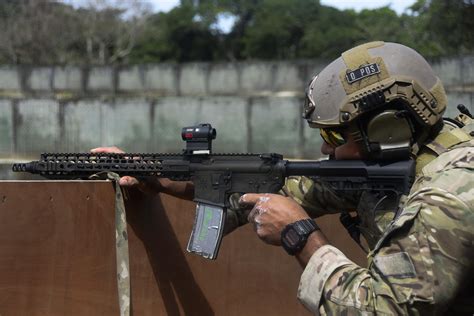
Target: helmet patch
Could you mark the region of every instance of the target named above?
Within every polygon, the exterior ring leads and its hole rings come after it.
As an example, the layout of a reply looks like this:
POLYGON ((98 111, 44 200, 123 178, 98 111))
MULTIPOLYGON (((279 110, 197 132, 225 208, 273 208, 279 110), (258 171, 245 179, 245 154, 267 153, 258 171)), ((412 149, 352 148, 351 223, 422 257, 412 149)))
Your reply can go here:
POLYGON ((378 64, 377 63, 373 63, 371 64, 365 65, 355 70, 346 72, 346 79, 349 84, 351 84, 362 79, 372 75, 380 73, 380 68, 378 64))

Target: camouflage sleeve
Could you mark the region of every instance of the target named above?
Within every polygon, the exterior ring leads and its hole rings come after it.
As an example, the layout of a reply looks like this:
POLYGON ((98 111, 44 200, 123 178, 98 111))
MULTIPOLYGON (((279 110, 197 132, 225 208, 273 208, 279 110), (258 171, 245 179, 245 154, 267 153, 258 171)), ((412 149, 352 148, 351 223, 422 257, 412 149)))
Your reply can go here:
POLYGON ((330 214, 339 213, 343 211, 352 211, 356 209, 359 198, 360 192, 355 192, 351 194, 338 194, 323 182, 316 179, 311 179, 307 177, 302 176, 298 177, 289 177, 286 181, 285 185, 282 190, 281 194, 292 197, 296 201, 304 208, 311 217, 315 218, 323 215, 330 214))
POLYGON ((443 314, 459 293, 465 293, 473 274, 474 252, 472 251, 474 244, 474 167, 471 160, 467 168, 452 168, 420 179, 401 214, 389 227, 373 250, 369 258, 369 268, 363 268, 351 262, 339 251, 331 246, 324 246, 313 255, 302 275, 297 297, 314 313, 329 314, 363 314, 370 313, 393 314, 443 314))
MULTIPOLYGON (((315 218, 323 215, 355 210, 359 197, 359 193, 339 195, 321 181, 314 180, 307 177, 289 177, 286 181, 285 185, 279 193, 280 194, 291 197, 303 207, 311 217, 315 218)), ((250 211, 240 207, 238 202, 241 194, 236 193, 231 195, 229 201, 231 207, 227 210, 224 231, 224 236, 241 226, 247 223, 247 217, 250 211)))

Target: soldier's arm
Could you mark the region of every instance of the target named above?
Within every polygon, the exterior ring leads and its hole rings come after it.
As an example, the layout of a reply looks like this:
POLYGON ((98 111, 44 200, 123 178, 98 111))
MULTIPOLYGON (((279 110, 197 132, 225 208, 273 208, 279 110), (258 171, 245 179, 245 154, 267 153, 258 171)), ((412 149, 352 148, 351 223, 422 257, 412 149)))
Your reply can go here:
POLYGON ((441 313, 447 309, 455 297, 468 283, 473 271, 474 254, 472 250, 474 218, 474 179, 474 169, 455 168, 450 170, 445 170, 418 184, 421 189, 412 194, 401 215, 383 237, 368 268, 363 268, 350 261, 337 249, 329 245, 319 248, 310 259, 301 279, 298 296, 302 303, 311 310, 329 314, 339 314, 344 311, 359 314, 366 312, 394 314, 423 313, 441 313))
POLYGON ((353 193, 341 195, 335 192, 321 181, 302 176, 298 177, 291 177, 287 178, 285 185, 282 189, 281 193, 292 198, 301 205, 312 218, 315 218, 323 215, 339 213, 345 211, 351 211, 356 209, 359 198, 360 192, 354 191, 353 193))
MULTIPOLYGON (((332 190, 319 181, 302 176, 293 176, 286 179, 285 185, 279 193, 282 195, 290 197, 303 207, 310 217, 315 218, 323 215, 356 209, 358 199, 358 195, 355 191, 354 194, 342 196, 337 194, 332 190)), ((241 226, 248 223, 248 216, 250 209, 246 208, 239 204, 240 194, 233 194, 230 199, 231 208, 226 213, 225 235, 229 233, 241 226)), ((312 242, 313 236, 308 244, 320 245, 322 241, 318 239, 312 242)), ((306 253, 306 257, 311 255, 306 253)))

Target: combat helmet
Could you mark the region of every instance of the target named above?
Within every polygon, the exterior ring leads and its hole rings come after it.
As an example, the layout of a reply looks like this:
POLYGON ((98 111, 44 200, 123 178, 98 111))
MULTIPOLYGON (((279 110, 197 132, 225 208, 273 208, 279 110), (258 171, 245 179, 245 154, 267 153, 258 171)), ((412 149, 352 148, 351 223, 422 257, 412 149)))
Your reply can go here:
POLYGON ((343 128, 348 128, 356 140, 362 142, 370 157, 381 159, 397 159, 413 152, 431 135, 438 132, 442 127, 442 116, 446 108, 447 98, 441 82, 425 59, 413 49, 400 44, 378 41, 364 44, 348 50, 330 64, 311 80, 306 92, 303 117, 308 121, 310 127, 321 129, 321 134, 325 140, 331 139, 335 142, 342 141, 336 130, 343 128))

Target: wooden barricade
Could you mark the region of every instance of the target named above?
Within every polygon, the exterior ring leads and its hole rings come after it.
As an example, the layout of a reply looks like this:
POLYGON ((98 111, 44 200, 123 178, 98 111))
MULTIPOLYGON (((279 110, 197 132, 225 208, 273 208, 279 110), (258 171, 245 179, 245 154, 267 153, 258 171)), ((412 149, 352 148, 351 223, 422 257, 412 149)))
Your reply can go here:
MULTIPOLYGON (((102 181, 5 181, 0 183, 0 315, 119 315, 116 278, 114 216, 114 191, 110 182, 102 181)), ((194 203, 163 195, 146 197, 130 192, 127 202, 127 213, 130 255, 132 306, 133 315, 310 315, 295 298, 302 269, 295 260, 278 247, 268 246, 259 240, 249 224, 225 237, 217 261, 210 261, 185 251, 194 218, 194 203)), ((364 264, 365 256, 345 232, 335 216, 327 216, 317 221, 332 242, 356 262, 364 264)))

